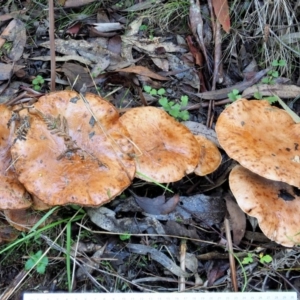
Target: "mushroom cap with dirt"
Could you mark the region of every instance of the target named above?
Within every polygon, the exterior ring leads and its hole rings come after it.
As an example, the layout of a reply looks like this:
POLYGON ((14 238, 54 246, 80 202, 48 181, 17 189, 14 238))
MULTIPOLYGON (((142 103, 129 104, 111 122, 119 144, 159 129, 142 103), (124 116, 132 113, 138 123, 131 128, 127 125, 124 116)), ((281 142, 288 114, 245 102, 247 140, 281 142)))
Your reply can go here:
POLYGON ((62 91, 48 94, 40 98, 28 112, 22 111, 21 119, 27 118, 29 123, 22 139, 16 136, 16 141, 11 150, 19 180, 23 183, 28 191, 48 205, 57 205, 76 204, 84 206, 100 206, 110 201, 130 185, 135 173, 135 164, 130 155, 134 152, 133 147, 129 140, 127 130, 119 123, 119 115, 115 107, 101 97, 91 94, 82 95, 72 91, 62 91))
POLYGON ((0 113, 1 117, 0 122, 0 187, 0 209, 6 210, 7 209, 25 209, 31 206, 32 202, 30 196, 27 192, 24 187, 19 181, 15 172, 14 168, 14 164, 11 157, 10 150, 12 145, 14 141, 13 133, 15 129, 15 122, 12 118, 12 110, 2 104, 0 106, 0 113))
POLYGON ((200 176, 204 176, 209 174, 215 171, 220 165, 222 160, 222 156, 219 150, 216 145, 205 137, 201 135, 195 135, 195 137, 198 142, 198 143, 200 150, 200 156, 197 167, 194 171, 195 174, 200 176))
POLYGON ((190 131, 183 125, 178 122, 164 111, 157 108, 148 106, 144 107, 133 108, 120 117, 121 123, 126 127, 135 146, 136 154, 135 158, 137 171, 136 176, 146 181, 155 181, 161 183, 165 183, 178 181, 187 174, 192 173, 196 167, 199 159, 199 149, 198 142, 190 131))
POLYGON ((226 152, 229 157, 238 161, 241 165, 255 173, 268 179, 285 182, 295 186, 300 187, 300 124, 296 124, 286 111, 270 105, 268 101, 262 100, 252 100, 240 99, 228 106, 220 115, 217 121, 216 127, 216 131, 220 144, 226 152))
POLYGON ((264 234, 269 238, 277 243, 287 247, 291 247, 300 243, 300 224, 299 220, 300 210, 300 190, 283 182, 269 180, 258 175, 237 164, 232 170, 229 177, 229 182, 230 188, 238 204, 243 211, 250 216, 257 218, 259 226, 264 234))

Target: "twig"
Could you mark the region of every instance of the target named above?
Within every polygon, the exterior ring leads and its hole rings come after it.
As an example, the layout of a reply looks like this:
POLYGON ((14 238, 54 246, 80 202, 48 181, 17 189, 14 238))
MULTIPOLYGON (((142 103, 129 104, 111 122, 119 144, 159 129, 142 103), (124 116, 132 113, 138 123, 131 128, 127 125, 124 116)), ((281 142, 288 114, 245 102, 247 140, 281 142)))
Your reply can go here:
POLYGON ((225 229, 227 242, 229 254, 229 258, 231 274, 231 277, 234 291, 237 292, 238 292, 238 287, 236 273, 236 268, 233 249, 232 241, 231 236, 229 219, 226 216, 224 221, 225 227, 225 229))
POLYGON ((55 91, 55 86, 56 70, 55 51, 55 44, 54 29, 55 31, 54 22, 54 2, 53 0, 49 0, 49 33, 50 47, 51 63, 50 61, 51 73, 51 84, 50 89, 51 91, 55 91))
MULTIPOLYGON (((180 245, 180 266, 183 272, 184 271, 185 273, 186 268, 185 268, 186 250, 186 240, 184 239, 182 239, 180 245)), ((185 277, 183 276, 181 276, 179 280, 179 291, 184 291, 185 289, 185 277)))
POLYGON ((216 89, 216 83, 222 78, 220 78, 221 73, 220 71, 222 67, 221 62, 221 26, 218 20, 216 20, 215 27, 214 47, 214 65, 213 78, 211 91, 216 89))
POLYGON ((189 15, 190 23, 190 27, 194 37, 196 40, 202 52, 209 70, 210 72, 211 70, 210 64, 203 36, 203 20, 202 20, 200 4, 199 0, 190 0, 190 10, 189 15))

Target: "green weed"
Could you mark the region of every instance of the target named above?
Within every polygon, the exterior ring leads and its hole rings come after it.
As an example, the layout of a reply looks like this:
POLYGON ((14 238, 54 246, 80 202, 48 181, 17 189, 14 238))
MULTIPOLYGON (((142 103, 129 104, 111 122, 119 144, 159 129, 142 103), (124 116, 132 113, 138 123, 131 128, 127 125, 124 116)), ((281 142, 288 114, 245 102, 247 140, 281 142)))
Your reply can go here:
POLYGON ((286 65, 286 61, 284 60, 273 60, 272 64, 272 69, 268 71, 267 76, 262 79, 261 82, 265 84, 273 84, 275 83, 275 79, 279 77, 279 68, 281 67, 285 67, 286 65))
POLYGON ((32 253, 31 252, 30 257, 25 264, 25 270, 27 271, 33 268, 35 268, 38 273, 40 274, 44 274, 47 266, 48 264, 48 257, 43 255, 43 252, 40 250, 34 254, 32 253))
POLYGON ((120 240, 122 241, 129 240, 131 236, 132 235, 128 233, 124 233, 124 234, 119 235, 120 240))
POLYGON ((159 90, 154 89, 149 86, 144 86, 144 88, 145 92, 151 95, 159 98, 158 100, 159 104, 163 107, 164 110, 176 119, 185 121, 189 119, 189 113, 187 110, 183 110, 183 107, 186 107, 188 103, 188 96, 185 95, 180 97, 180 102, 170 101, 169 100, 166 96, 164 96, 166 92, 164 88, 160 88, 159 90))
POLYGON ((256 255, 252 253, 248 253, 246 257, 244 257, 241 263, 244 265, 246 265, 254 262, 254 259, 259 259, 259 262, 263 264, 272 262, 273 259, 272 258, 270 255, 261 253, 262 254, 256 255))
POLYGON ((233 89, 232 92, 231 92, 227 95, 229 99, 233 102, 237 100, 242 98, 243 97, 239 94, 239 90, 235 89, 233 89))
POLYGON ((44 79, 41 75, 37 75, 35 78, 35 79, 32 80, 33 88, 34 90, 39 91, 41 90, 41 86, 44 84, 44 79))

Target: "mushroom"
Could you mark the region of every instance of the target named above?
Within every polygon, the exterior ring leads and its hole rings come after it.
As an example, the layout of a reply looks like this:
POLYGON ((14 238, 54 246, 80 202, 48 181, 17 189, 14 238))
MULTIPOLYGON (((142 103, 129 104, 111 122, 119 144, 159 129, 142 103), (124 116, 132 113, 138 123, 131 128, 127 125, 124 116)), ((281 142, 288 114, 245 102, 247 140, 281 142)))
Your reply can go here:
POLYGON ((14 164, 19 179, 29 192, 48 205, 57 205, 76 204, 84 206, 100 206, 110 201, 130 185, 135 173, 135 164, 132 158, 133 147, 129 140, 128 133, 119 121, 119 115, 115 107, 97 95, 89 94, 84 95, 71 91, 62 91, 48 94, 40 98, 28 112, 22 110, 20 118, 27 119, 28 124, 26 130, 21 137, 16 134, 16 140, 11 149, 11 153, 14 160, 14 164))
POLYGON ((271 180, 282 181, 298 187, 300 187, 300 147, 299 142, 300 130, 300 126, 294 122, 288 113, 281 109, 270 105, 269 102, 262 100, 251 100, 241 99, 228 106, 219 116, 216 126, 216 132, 221 145, 228 155, 230 157, 236 160, 243 166, 251 171, 271 180))
POLYGON ((237 164, 232 170, 229 177, 229 182, 230 188, 240 207, 245 213, 253 217, 257 218, 260 228, 265 235, 272 240, 284 246, 290 247, 300 243, 300 225, 299 221, 300 209, 300 194, 299 190, 285 183, 277 181, 273 181, 262 177, 237 164))
POLYGON ((178 122, 164 111, 160 109, 148 106, 150 107, 143 107, 133 108, 120 117, 120 122, 126 127, 135 146, 136 150, 136 154, 135 158, 137 171, 136 176, 137 177, 147 181, 154 181, 162 183, 174 182, 179 180, 187 174, 192 173, 196 167, 199 159, 199 147, 197 141, 191 132, 183 125, 178 122))
POLYGON ((5 243, 13 241, 17 238, 20 233, 13 227, 9 225, 6 221, 0 218, 0 245, 3 243, 5 243))
MULTIPOLYGON (((4 210, 4 214, 7 222, 13 227, 19 231, 29 231, 41 218, 41 214, 38 212, 31 209, 19 209, 17 210, 4 210)), ((51 217, 47 217, 47 221, 49 224, 52 220, 53 221, 51 217)), ((46 223, 42 224, 40 225, 46 225, 44 224, 46 223)))
POLYGON ((13 133, 15 128, 15 123, 12 119, 12 111, 6 106, 2 104, 0 107, 0 113, 1 117, 0 124, 0 137, 1 135, 0 144, 0 209, 25 209, 31 206, 32 203, 29 195, 22 184, 19 181, 15 172, 10 152, 10 149, 14 141, 13 137, 13 133))
POLYGON ((198 164, 195 170, 194 171, 195 174, 200 176, 204 176, 213 172, 220 166, 222 159, 222 158, 221 154, 216 145, 205 137, 201 135, 196 135, 194 136, 198 142, 198 144, 200 148, 200 156, 198 164))

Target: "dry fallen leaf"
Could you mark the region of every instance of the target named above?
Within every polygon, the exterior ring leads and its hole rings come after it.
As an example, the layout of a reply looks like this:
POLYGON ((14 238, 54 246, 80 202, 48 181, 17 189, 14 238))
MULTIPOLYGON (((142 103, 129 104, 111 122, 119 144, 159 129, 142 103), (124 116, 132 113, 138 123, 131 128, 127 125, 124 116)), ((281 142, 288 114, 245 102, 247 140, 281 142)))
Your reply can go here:
POLYGON ((24 47, 26 43, 26 32, 24 23, 21 20, 17 19, 13 19, 9 24, 2 33, 0 37, 0 49, 6 41, 12 42, 13 44, 12 48, 9 52, 7 56, 13 61, 15 61, 19 60, 23 53, 24 47))
POLYGON ((3 46, 6 41, 7 37, 10 36, 11 33, 13 29, 16 25, 16 20, 12 20, 3 31, 0 36, 0 49, 3 46))
POLYGON ((175 45, 174 43, 170 42, 165 42, 162 38, 158 37, 154 40, 146 39, 141 39, 137 37, 133 36, 130 36, 124 35, 121 37, 123 42, 126 45, 130 45, 134 47, 137 51, 140 51, 157 56, 156 52, 158 48, 162 48, 167 52, 178 52, 183 53, 187 52, 187 48, 181 45, 175 45))
POLYGON ((202 135, 204 136, 215 144, 220 148, 216 133, 214 130, 209 128, 205 125, 197 122, 191 121, 184 121, 186 122, 181 122, 195 135, 202 135))
POLYGON ((212 6, 213 4, 215 14, 217 19, 222 26, 224 30, 227 33, 229 33, 230 29, 230 20, 229 9, 227 0, 212 0, 212 6))
POLYGON ((178 194, 169 199, 169 200, 165 201, 165 196, 163 195, 159 196, 155 198, 141 197, 130 191, 130 192, 133 196, 140 207, 147 213, 155 215, 166 214, 167 214, 175 210, 177 204, 180 200, 180 198, 178 194))
POLYGON ((78 7, 97 1, 95 0, 66 0, 64 4, 64 7, 69 8, 74 7, 78 7))
POLYGON ((84 83, 88 86, 91 82, 92 84, 92 79, 90 75, 85 68, 78 64, 70 63, 65 63, 62 67, 62 71, 63 71, 66 77, 67 77, 71 87, 73 87, 76 91, 80 91, 84 83))
POLYGON ((156 261, 162 265, 171 272, 177 276, 188 277, 192 275, 184 271, 178 266, 169 258, 163 253, 158 250, 153 248, 153 247, 148 246, 139 244, 130 244, 130 243, 125 246, 132 252, 135 253, 142 255, 150 254, 151 259, 155 260, 156 261))
POLYGON ((165 231, 167 235, 174 236, 186 237, 197 240, 198 238, 199 240, 199 236, 195 227, 193 226, 189 226, 186 224, 177 222, 169 219, 165 225, 163 225, 165 231))
POLYGON ((236 202, 232 200, 232 198, 228 195, 226 196, 225 197, 227 210, 229 214, 230 218, 229 220, 233 234, 233 240, 235 245, 239 245, 239 244, 245 233, 246 227, 246 218, 245 214, 241 209, 236 202))
POLYGON ((114 71, 119 72, 134 73, 140 75, 145 76, 159 80, 165 81, 169 80, 169 78, 159 75, 145 67, 141 66, 132 66, 122 69, 118 69, 114 71))
POLYGON ((258 85, 252 86, 244 90, 243 94, 242 95, 243 98, 248 98, 253 96, 257 92, 261 94, 261 96, 271 96, 276 95, 284 99, 289 99, 298 97, 300 93, 300 87, 295 85, 274 84, 260 84, 258 85))
POLYGON ((217 261, 212 261, 208 263, 207 278, 207 285, 208 287, 212 286, 214 282, 218 279, 223 276, 229 267, 229 263, 227 261, 221 260, 215 260, 217 261))
POLYGON ((20 233, 20 232, 15 229, 15 228, 11 226, 3 220, 1 218, 0 223, 0 244, 6 242, 10 242, 16 239, 20 233))
POLYGON ((101 32, 108 32, 112 31, 119 30, 123 29, 123 26, 118 22, 111 23, 111 22, 109 23, 94 23, 95 29, 101 32))
POLYGON ((13 71, 12 73, 13 69, 13 65, 9 64, 0 63, 0 78, 1 82, 3 80, 7 80, 11 78, 13 71))

